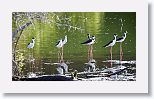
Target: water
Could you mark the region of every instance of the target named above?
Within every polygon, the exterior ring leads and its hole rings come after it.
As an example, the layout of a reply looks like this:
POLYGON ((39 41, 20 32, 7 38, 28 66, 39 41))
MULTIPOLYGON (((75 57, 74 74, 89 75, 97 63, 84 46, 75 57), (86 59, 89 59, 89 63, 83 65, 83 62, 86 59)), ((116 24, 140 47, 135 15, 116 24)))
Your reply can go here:
MULTIPOLYGON (((15 36, 12 40, 13 54, 12 56, 14 57, 14 49, 15 51, 15 59, 19 67, 19 71, 23 76, 32 71, 35 72, 41 72, 44 74, 56 74, 56 65, 50 65, 58 62, 58 50, 55 46, 57 41, 64 38, 66 34, 68 37, 68 41, 64 47, 64 61, 71 64, 68 64, 69 68, 69 72, 76 70, 79 72, 85 71, 84 66, 88 61, 87 56, 88 46, 79 44, 87 40, 87 34, 94 35, 96 38, 96 43, 94 44, 94 48, 93 52, 95 61, 96 59, 97 68, 101 69, 111 65, 110 62, 102 62, 110 59, 109 49, 102 47, 108 42, 113 39, 113 34, 116 33, 119 37, 123 35, 124 31, 129 31, 126 39, 123 43, 122 48, 123 46, 123 60, 129 61, 136 60, 136 12, 36 12, 38 13, 32 12, 13 12, 12 15, 12 29, 13 35, 15 34, 15 36), (20 31, 16 34, 14 33, 18 28, 31 20, 32 24, 28 26, 23 30, 20 36, 20 31), (27 49, 28 42, 31 42, 32 37, 35 37, 36 39, 35 47, 32 49, 27 49), (20 37, 19 42, 18 40, 17 47, 15 42, 17 41, 18 37, 20 37)), ((120 54, 119 43, 115 43, 117 44, 113 47, 113 60, 120 60, 119 52, 120 54)), ((136 67, 136 64, 122 64, 126 66, 136 67)), ((113 64, 114 67, 118 64, 113 64)))

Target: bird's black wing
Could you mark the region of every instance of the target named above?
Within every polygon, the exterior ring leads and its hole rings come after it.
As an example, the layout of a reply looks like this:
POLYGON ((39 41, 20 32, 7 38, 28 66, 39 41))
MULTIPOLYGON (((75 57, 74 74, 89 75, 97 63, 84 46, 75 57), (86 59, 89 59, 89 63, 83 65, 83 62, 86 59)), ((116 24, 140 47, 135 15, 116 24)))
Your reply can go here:
POLYGON ((56 44, 56 46, 60 43, 60 39, 56 44))
POLYGON ((121 38, 117 38, 116 41, 119 41, 123 39, 123 37, 119 37, 121 38))
POLYGON ((102 47, 105 47, 109 45, 109 44, 113 42, 113 40, 111 41, 102 47))
POLYGON ((80 44, 86 44, 92 42, 92 39, 90 39, 86 41, 80 44))
POLYGON ((27 46, 30 44, 29 42, 27 46))

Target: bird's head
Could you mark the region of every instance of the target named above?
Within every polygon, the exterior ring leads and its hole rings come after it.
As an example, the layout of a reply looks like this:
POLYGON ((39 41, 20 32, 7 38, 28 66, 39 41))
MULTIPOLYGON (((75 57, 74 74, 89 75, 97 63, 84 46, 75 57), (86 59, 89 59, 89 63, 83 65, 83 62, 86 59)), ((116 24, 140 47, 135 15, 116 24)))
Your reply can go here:
POLYGON ((124 34, 127 34, 129 32, 125 31, 124 34))
POLYGON ((35 40, 34 36, 33 38, 32 36, 32 40, 35 40))
POLYGON ((95 38, 95 36, 92 36, 93 41, 95 38))
POLYGON ((114 33, 114 37, 117 37, 119 35, 115 34, 114 33))

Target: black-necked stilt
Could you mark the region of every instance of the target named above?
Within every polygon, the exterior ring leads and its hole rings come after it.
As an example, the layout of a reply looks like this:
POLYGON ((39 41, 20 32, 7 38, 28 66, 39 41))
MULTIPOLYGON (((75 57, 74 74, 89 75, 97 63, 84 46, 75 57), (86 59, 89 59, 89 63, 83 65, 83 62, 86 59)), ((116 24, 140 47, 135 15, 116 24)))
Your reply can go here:
POLYGON ((33 37, 31 42, 28 44, 27 48, 29 48, 29 49, 34 47, 35 42, 35 38, 33 37))
POLYGON ((57 42, 56 46, 58 49, 58 62, 64 61, 63 60, 63 48, 64 46, 67 42, 67 34, 63 40, 61 39, 57 42), (59 61, 59 56, 61 59, 59 61), (61 50, 61 51, 60 52, 60 50, 61 50))
POLYGON ((122 49, 122 43, 126 38, 128 32, 126 31, 125 31, 123 36, 116 39, 116 42, 120 42, 120 61, 122 61, 123 52, 122 49))
MULTIPOLYGON (((35 44, 35 38, 33 37, 31 42, 28 44, 27 48, 29 49, 33 49, 35 44)), ((31 66, 31 70, 33 73, 33 67, 34 61, 33 54, 33 50, 32 52, 32 62, 33 62, 31 66)), ((31 61, 31 60, 30 59, 30 61, 31 61)))
POLYGON ((117 35, 115 33, 114 35, 114 39, 104 46, 105 47, 110 47, 110 51, 111 59, 112 61, 112 48, 115 44, 116 43, 116 39, 117 35))
POLYGON ((80 44, 88 45, 88 60, 91 59, 93 59, 93 45, 95 42, 95 36, 90 37, 90 34, 88 34, 88 40, 80 44))

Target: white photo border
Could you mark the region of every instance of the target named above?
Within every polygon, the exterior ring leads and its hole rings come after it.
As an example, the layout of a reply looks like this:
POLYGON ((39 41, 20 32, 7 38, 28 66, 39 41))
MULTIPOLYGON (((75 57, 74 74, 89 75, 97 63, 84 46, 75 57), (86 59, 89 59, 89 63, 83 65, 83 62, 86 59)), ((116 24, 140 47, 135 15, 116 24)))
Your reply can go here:
POLYGON ((108 0, 110 1, 102 0, 55 0, 57 1, 41 0, 38 1, 34 0, 6 0, 0 3, 0 5, 1 16, 0 17, 0 45, 2 45, 0 49, 0 57, 1 65, 0 74, 1 82, 0 87, 0 91, 4 93, 148 93, 148 4, 145 2, 141 0, 108 0), (136 81, 12 81, 12 12, 136 12, 136 67, 136 81))

